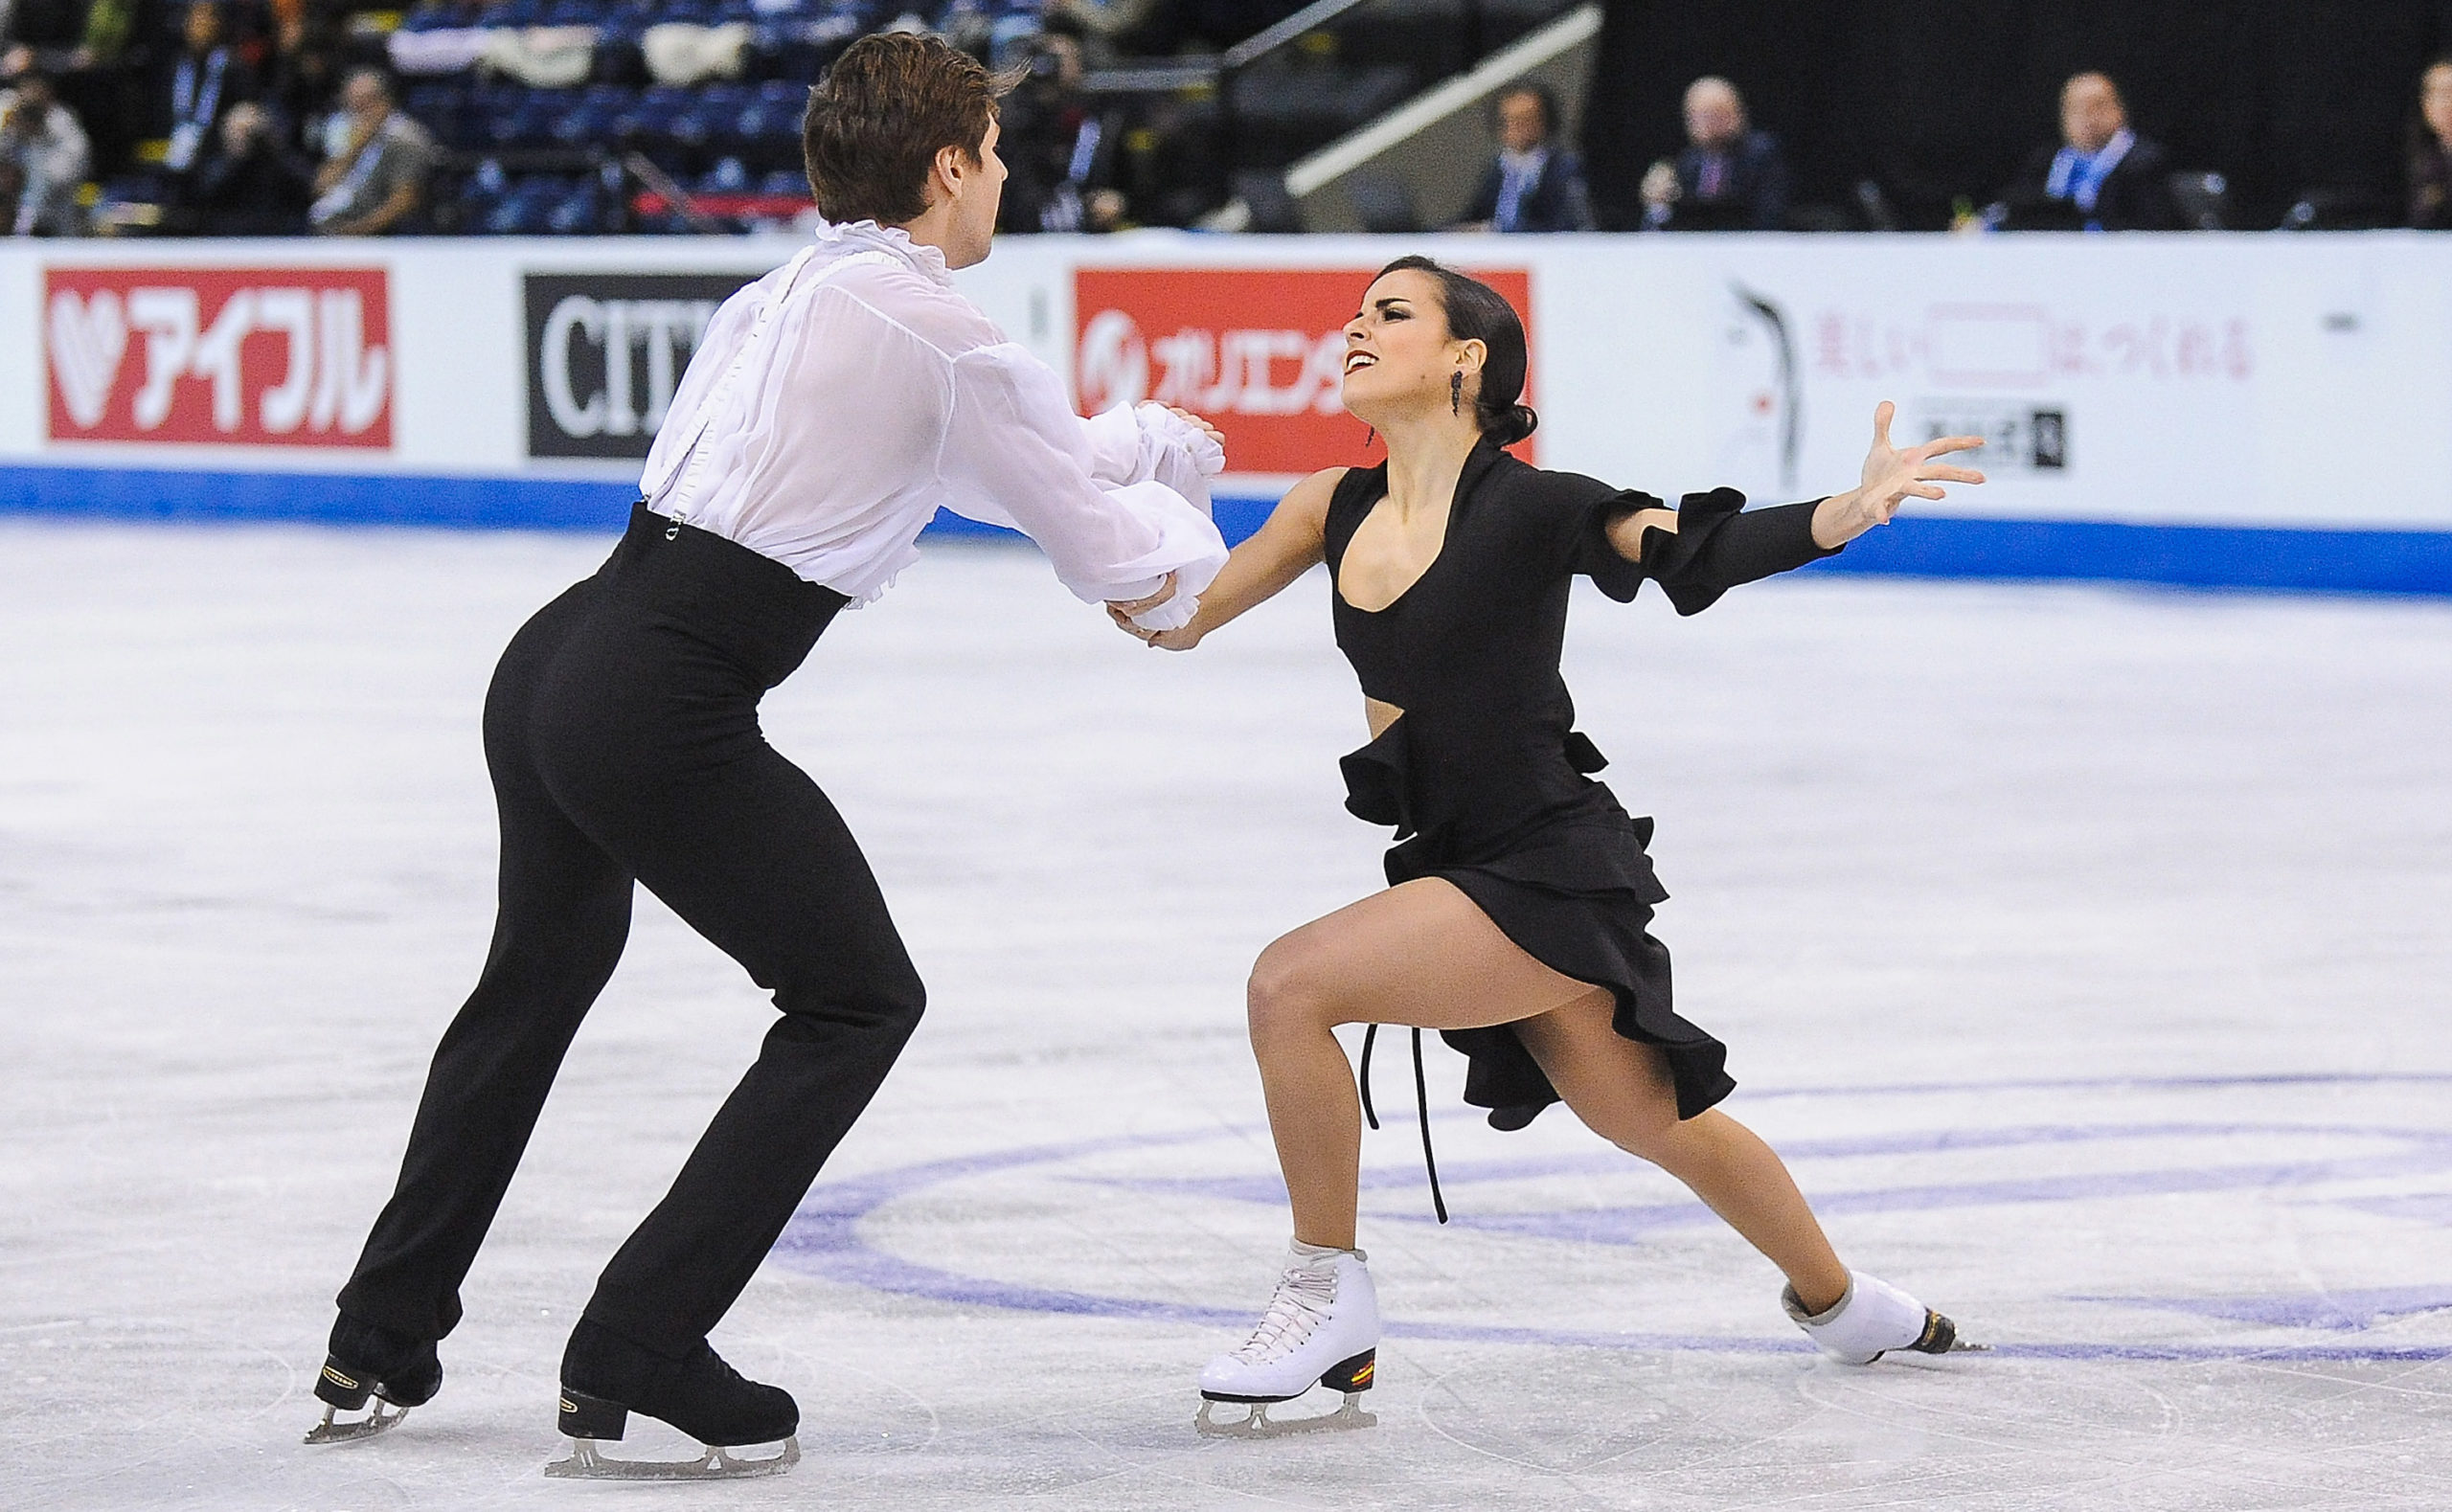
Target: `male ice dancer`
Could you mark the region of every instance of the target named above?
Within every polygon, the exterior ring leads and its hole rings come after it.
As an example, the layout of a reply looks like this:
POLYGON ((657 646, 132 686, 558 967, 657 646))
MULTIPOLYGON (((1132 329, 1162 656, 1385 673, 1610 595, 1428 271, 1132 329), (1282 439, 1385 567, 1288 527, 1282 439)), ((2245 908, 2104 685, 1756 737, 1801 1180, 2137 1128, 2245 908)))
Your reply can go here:
POLYGON ((947 277, 988 256, 1005 170, 996 154, 998 80, 937 39, 897 34, 856 42, 811 94, 804 146, 823 225, 810 248, 725 304, 711 323, 651 453, 626 535, 602 570, 541 610, 510 643, 488 691, 483 731, 502 832, 498 923, 481 980, 438 1049, 397 1183, 345 1289, 317 1393, 329 1408, 310 1442, 381 1432, 441 1385, 437 1343, 461 1318, 459 1287, 505 1192, 567 1046, 624 950, 634 883, 644 884, 772 992, 782 1016, 665 1198, 610 1261, 572 1335, 561 1365, 560 1425, 578 1442, 554 1474, 624 1476, 752 1473, 789 1465, 798 1407, 783 1389, 743 1380, 707 1341, 891 1066, 921 1015, 923 991, 862 853, 824 793, 761 737, 758 699, 796 668, 838 609, 875 599, 916 554, 914 539, 940 504, 1031 533, 1069 589, 1159 627, 1183 624, 1226 557, 1204 506, 1223 453, 1197 421, 1152 405, 1078 419, 1055 373, 1002 338, 947 277), (710 1446, 704 1460, 654 1467, 598 1456, 632 1411, 663 1419, 710 1446), (726 1448, 782 1442, 781 1455, 737 1460, 726 1448))

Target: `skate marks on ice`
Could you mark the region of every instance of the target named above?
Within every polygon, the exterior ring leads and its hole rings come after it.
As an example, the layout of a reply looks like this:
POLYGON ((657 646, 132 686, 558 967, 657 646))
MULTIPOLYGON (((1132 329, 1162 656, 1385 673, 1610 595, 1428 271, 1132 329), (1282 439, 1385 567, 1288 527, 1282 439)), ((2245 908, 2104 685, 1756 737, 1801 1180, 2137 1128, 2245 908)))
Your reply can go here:
POLYGON ((2049 1079, 1889 1088, 1747 1090, 1741 1112, 1786 1152, 1850 1251, 1886 1264, 1995 1351, 1846 1367, 1819 1360, 1778 1314, 1772 1276, 1677 1188, 1562 1120, 1485 1140, 1466 1117, 1452 1118, 1457 1223, 1431 1226, 1419 1169, 1399 1158, 1365 1169, 1366 1215, 1388 1320, 1371 1432, 1171 1454, 1199 1357, 1246 1323, 1282 1236, 1283 1196, 1249 1131, 1215 1130, 1039 1145, 906 1166, 820 1186, 777 1252, 784 1267, 941 1307, 1042 1315, 1056 1331, 1152 1329, 1151 1350, 1175 1353, 1179 1374, 1064 1425, 1139 1468, 1079 1505, 1127 1507, 1158 1478, 1192 1475, 1215 1491, 1329 1505, 1328 1487, 1366 1483, 1342 1505, 1468 1505, 1475 1462, 1521 1494, 1561 1477, 1597 1504, 1722 1508, 1778 1498, 1814 1506, 1928 1504, 1990 1509, 2121 1504, 2175 1508, 2417 1508, 2452 1504, 2452 1479, 2434 1469, 2452 1438, 2452 1251, 2423 1196, 2452 1190, 2452 1075, 2049 1079), (1001 1215, 996 1245, 960 1244, 959 1229, 986 1207, 1001 1215))
MULTIPOLYGON (((1918 1290, 2000 1356, 2070 1361, 2452 1361, 2452 1246, 2410 1239, 2441 1229, 2431 1195, 2452 1186, 2452 1125, 2290 1115, 2290 1099, 2400 1087, 2447 1114, 2452 1073, 2036 1081, 1751 1092, 1747 1105, 1837 1108, 1864 1133, 1779 1140, 1819 1210, 1838 1228, 1930 1230, 1933 1215, 2018 1252, 1977 1284, 2038 1327, 1987 1315, 1984 1298, 1919 1276, 1918 1290), (2277 1218, 2339 1251, 2311 1260, 2320 1272, 2365 1263, 2397 1283, 2285 1293, 2173 1291, 2173 1281, 2267 1263, 2259 1252, 2218 1252, 2226 1230, 2262 1230, 2277 1218), (2068 1280, 2123 1275, 2124 1289, 2090 1290, 2068 1280), (2052 1122, 2017 1117, 2026 1104, 2051 1106, 2052 1122), (2066 1264, 2038 1270, 2040 1252, 2066 1249, 2066 1264), (2043 1296, 2018 1289, 2047 1275, 2062 1278, 2043 1296), (1990 1111, 1988 1125, 1964 1117, 1977 1104, 1990 1111), (2265 1117, 2241 1116, 2244 1102, 2274 1109, 2265 1117)), ((884 1232, 928 1230, 932 1207, 956 1223, 965 1188, 995 1184, 1006 1211, 1028 1207, 1007 1183, 1028 1181, 1039 1222, 1101 1229, 1092 1212, 1124 1194, 1136 1220, 1172 1219, 1191 1230, 1264 1227, 1283 1210, 1283 1191, 1273 1172, 1198 1173, 1205 1144, 1246 1154, 1254 1130, 1218 1129, 1033 1146, 899 1167, 817 1187, 780 1241, 776 1256, 795 1269, 895 1295, 1028 1312, 1233 1327, 1242 1320, 1232 1286, 1139 1296, 1030 1279, 1030 1242, 999 1248, 1024 1274, 976 1275, 905 1259, 884 1232)), ((1446 1184, 1479 1199, 1455 1205, 1450 1229, 1505 1245, 1512 1271, 1588 1268, 1591 1248, 1644 1251, 1720 1238, 1718 1218, 1640 1163, 1603 1146, 1442 1163, 1446 1184)), ((1481 1308, 1409 1318, 1391 1306, 1388 1338, 1646 1351, 1810 1354, 1792 1330, 1699 1332, 1567 1327, 1532 1305, 1522 1321, 1495 1321, 1481 1308)), ((1373 1220, 1426 1226, 1418 1173, 1399 1165, 1366 1169, 1362 1183, 1373 1220)), ((1950 1245, 1949 1269, 1986 1270, 1982 1244, 1950 1245)), ((1564 1278, 1542 1274, 1538 1299, 1576 1295, 1564 1278)), ((1564 1315, 1592 1317, 1592 1299, 1575 1298, 1564 1315)))

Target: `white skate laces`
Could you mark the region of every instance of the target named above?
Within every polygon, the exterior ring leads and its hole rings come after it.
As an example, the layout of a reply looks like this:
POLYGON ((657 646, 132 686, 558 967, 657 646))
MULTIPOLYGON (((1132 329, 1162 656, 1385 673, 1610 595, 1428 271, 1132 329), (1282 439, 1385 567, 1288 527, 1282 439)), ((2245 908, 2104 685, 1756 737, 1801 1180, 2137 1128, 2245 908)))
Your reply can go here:
POLYGON ((1959 1340, 1954 1322, 1881 1279, 1850 1270, 1849 1287, 1837 1303, 1819 1315, 1806 1313, 1793 1286, 1782 1288, 1782 1308, 1825 1355, 1847 1365, 1870 1365, 1894 1349, 1935 1355, 1989 1348, 1959 1340))
POLYGON ((1336 1298, 1336 1275, 1334 1269, 1289 1268, 1280 1280, 1264 1314, 1246 1342, 1230 1352, 1230 1357, 1247 1365, 1266 1366, 1301 1348, 1328 1318, 1336 1298))
POLYGON ((1371 1426, 1376 1417, 1359 1410, 1359 1395, 1373 1384, 1379 1326, 1374 1287, 1360 1252, 1322 1250, 1297 1244, 1259 1322, 1239 1345, 1213 1360, 1200 1375, 1203 1403, 1194 1423, 1202 1434, 1259 1437, 1323 1429, 1371 1426), (1345 1393, 1345 1403, 1333 1412, 1312 1418, 1276 1422, 1267 1418, 1266 1406, 1299 1397, 1315 1383, 1345 1393), (1248 1415, 1240 1421, 1217 1422, 1211 1411, 1220 1402, 1248 1406, 1248 1415))

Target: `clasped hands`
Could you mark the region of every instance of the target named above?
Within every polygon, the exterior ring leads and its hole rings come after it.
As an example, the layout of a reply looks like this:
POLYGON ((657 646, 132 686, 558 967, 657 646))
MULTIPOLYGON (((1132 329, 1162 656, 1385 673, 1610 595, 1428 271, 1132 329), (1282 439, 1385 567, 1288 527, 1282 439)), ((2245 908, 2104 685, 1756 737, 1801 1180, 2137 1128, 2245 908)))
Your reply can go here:
MULTIPOLYGON (((1152 631, 1134 622, 1135 618, 1171 601, 1178 588, 1178 575, 1169 572, 1151 595, 1130 601, 1107 600, 1105 607, 1111 619, 1123 630, 1148 644, 1169 649, 1189 649, 1200 639, 1195 633, 1187 637, 1189 626, 1168 631, 1152 631)), ((1223 445, 1225 439, 1222 432, 1206 418, 1179 407, 1167 406, 1170 413, 1223 445)))

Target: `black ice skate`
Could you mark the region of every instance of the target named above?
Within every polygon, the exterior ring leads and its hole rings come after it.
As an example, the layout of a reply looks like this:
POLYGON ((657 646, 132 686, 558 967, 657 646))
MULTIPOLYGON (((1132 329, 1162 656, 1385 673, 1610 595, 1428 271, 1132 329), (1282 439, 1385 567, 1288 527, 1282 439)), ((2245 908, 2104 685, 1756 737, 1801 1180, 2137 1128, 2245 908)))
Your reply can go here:
POLYGON ((796 1402, 781 1388, 745 1380, 702 1342, 681 1359, 659 1355, 584 1319, 574 1333, 562 1363, 559 1429, 573 1441, 570 1457, 548 1464, 544 1474, 553 1478, 658 1480, 728 1478, 783 1473, 798 1462, 796 1402), (601 1442, 621 1440, 632 1410, 666 1422, 707 1446, 695 1460, 642 1461, 605 1457, 597 1451, 601 1442), (736 1457, 733 1448, 781 1442, 779 1454, 756 1458, 736 1457))
POLYGON ((417 1340, 342 1316, 333 1327, 328 1358, 317 1379, 313 1394, 326 1405, 322 1421, 304 1437, 309 1445, 355 1441, 374 1436, 397 1426, 411 1409, 431 1399, 439 1388, 443 1372, 433 1341, 417 1340), (369 1410, 365 1419, 336 1421, 338 1412, 369 1410))

